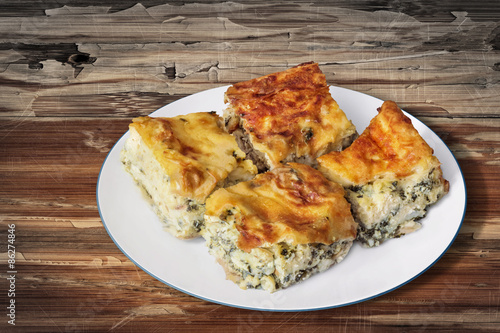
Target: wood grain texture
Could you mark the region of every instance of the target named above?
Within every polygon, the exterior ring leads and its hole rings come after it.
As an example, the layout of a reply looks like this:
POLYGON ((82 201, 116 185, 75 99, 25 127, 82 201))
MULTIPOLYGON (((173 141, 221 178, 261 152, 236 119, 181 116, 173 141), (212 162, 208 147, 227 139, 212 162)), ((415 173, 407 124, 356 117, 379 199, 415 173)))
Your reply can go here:
POLYGON ((343 331, 351 332, 456 331, 494 332, 500 328, 500 1, 302 1, 284 2, 253 1, 237 2, 209 1, 61 1, 4 1, 0 5, 0 247, 0 305, 7 306, 7 225, 16 224, 16 328, 9 325, 3 311, 0 331, 47 332, 119 332, 152 331, 262 332, 343 331), (305 61, 318 61, 330 84, 393 100, 434 130, 452 150, 463 172, 467 187, 467 210, 461 231, 447 253, 431 268, 415 280, 387 294, 365 302, 344 307, 311 312, 281 313, 244 310, 206 302, 168 287, 139 269, 117 248, 102 225, 97 208, 95 191, 100 168, 111 147, 124 134, 132 117, 146 115, 160 107, 192 93, 237 82, 284 69, 305 61))

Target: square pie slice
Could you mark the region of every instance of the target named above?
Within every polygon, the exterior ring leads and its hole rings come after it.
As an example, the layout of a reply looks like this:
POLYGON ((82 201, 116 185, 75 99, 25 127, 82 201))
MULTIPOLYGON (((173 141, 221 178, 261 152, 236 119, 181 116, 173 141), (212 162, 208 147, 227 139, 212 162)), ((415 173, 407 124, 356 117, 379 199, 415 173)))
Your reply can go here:
POLYGON ((439 160, 433 154, 433 150, 424 140, 413 126, 410 120, 393 101, 385 101, 376 115, 365 130, 350 146, 341 152, 332 152, 318 158, 319 169, 330 179, 343 185, 346 189, 347 199, 351 204, 354 217, 359 224, 358 239, 367 247, 377 246, 387 239, 401 236, 419 229, 421 225, 418 220, 424 217, 429 206, 437 201, 449 191, 449 182, 443 178, 439 160))
POLYGON ((153 206, 154 211, 165 224, 165 229, 178 238, 184 239, 198 236, 203 223, 204 206, 206 198, 217 188, 252 178, 258 171, 251 161, 245 159, 245 153, 239 149, 234 137, 224 131, 221 118, 213 112, 201 112, 169 118, 138 117, 129 126, 130 134, 121 153, 121 159, 126 169, 143 189, 153 206))
POLYGON ((209 251, 225 269, 227 278, 233 281, 242 289, 253 288, 262 289, 273 292, 304 280, 316 273, 324 271, 344 258, 350 249, 356 236, 357 225, 352 217, 349 203, 345 200, 343 187, 338 184, 329 181, 318 171, 307 165, 296 163, 290 163, 257 176, 252 180, 217 190, 206 201, 205 226, 201 232, 206 241, 209 251))
POLYGON ((239 145, 256 164, 260 172, 276 167, 285 162, 299 162, 314 166, 316 157, 331 151, 340 150, 350 144, 357 134, 354 126, 331 96, 326 80, 317 63, 305 63, 286 70, 235 84, 226 90, 225 101, 228 105, 224 112, 226 130, 237 137, 239 145))

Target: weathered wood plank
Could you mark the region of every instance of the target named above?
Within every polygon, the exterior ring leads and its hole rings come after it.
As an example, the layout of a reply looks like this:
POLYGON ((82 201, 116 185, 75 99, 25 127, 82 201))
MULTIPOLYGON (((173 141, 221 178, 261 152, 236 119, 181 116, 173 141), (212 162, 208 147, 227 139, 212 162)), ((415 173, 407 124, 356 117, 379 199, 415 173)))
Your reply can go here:
MULTIPOLYGON (((500 19, 500 6, 497 1, 474 1, 458 0, 454 1, 446 0, 430 4, 425 1, 413 1, 411 4, 387 1, 352 0, 347 2, 339 1, 334 4, 342 8, 361 10, 370 12, 384 10, 404 13, 424 22, 449 22, 453 20, 451 12, 456 10, 467 11, 472 18, 478 21, 491 20, 496 18, 500 19)), ((44 16, 48 9, 64 8, 64 10, 81 13, 113 13, 125 10, 137 4, 137 0, 108 1, 105 5, 102 1, 88 0, 46 0, 42 3, 37 0, 26 0, 21 3, 17 1, 5 0, 0 5, 0 11, 4 17, 44 16)), ((222 0, 201 1, 197 0, 169 0, 168 4, 179 7, 191 7, 192 13, 200 15, 206 13, 207 9, 220 14, 220 10, 216 12, 217 4, 223 4, 228 1, 222 0), (200 9, 201 3, 211 5, 200 9)), ((303 4, 316 7, 324 6, 330 1, 318 0, 313 2, 305 0, 294 0, 293 4, 303 4)), ((140 2, 144 7, 149 8, 165 4, 165 0, 144 0, 140 2)), ((251 4, 269 5, 268 1, 251 0, 251 4)))
POLYGON ((0 76, 4 86, 0 96, 19 96, 2 104, 2 115, 53 115, 85 108, 81 103, 89 96, 103 96, 91 102, 113 105, 106 97, 118 98, 131 92, 160 99, 160 94, 178 96, 244 80, 311 60, 321 63, 330 83, 368 93, 383 99, 393 99, 415 111, 421 109, 429 114, 452 115, 497 116, 500 75, 497 54, 491 50, 497 49, 498 21, 475 22, 464 12, 454 12, 455 20, 446 24, 420 22, 405 14, 389 12, 372 12, 325 6, 250 4, 225 3, 216 6, 219 17, 200 16, 200 8, 211 8, 208 4, 200 7, 166 5, 147 8, 140 5, 112 14, 92 13, 80 16, 81 9, 50 10, 45 18, 9 19, 0 24, 1 40, 0 67, 5 68, 0 76), (60 43, 73 33, 78 33, 78 43, 60 43), (264 12, 256 21, 244 19, 257 10, 264 12), (141 26, 141 34, 135 34, 134 23, 141 26), (24 25, 13 34, 12 24, 24 25), (72 99, 73 105, 65 106, 64 98, 72 99), (277 5, 282 11, 272 14, 277 5), (140 39, 130 38, 129 32, 140 39), (289 27, 291 15, 294 25, 289 27), (51 39, 45 38, 49 30, 51 39), (268 20, 273 26, 264 25, 268 20), (192 60, 193 52, 198 55, 192 60))
POLYGON ((81 331, 84 327, 88 329, 111 328, 104 323, 115 320, 112 324, 115 328, 130 329, 137 328, 137 321, 143 321, 142 326, 152 322, 168 322, 172 325, 183 325, 188 320, 191 327, 212 321, 238 329, 246 330, 251 329, 268 330, 275 329, 278 324, 289 330, 308 327, 323 327, 340 324, 349 329, 377 327, 390 330, 400 329, 401 325, 418 328, 451 328, 457 325, 467 328, 479 328, 492 329, 497 312, 480 306, 474 307, 460 307, 482 297, 488 298, 488 288, 480 285, 464 285, 460 283, 461 275, 451 278, 447 274, 435 275, 430 278, 423 276, 410 285, 402 287, 397 296, 385 296, 369 302, 352 306, 349 312, 342 310, 289 314, 265 312, 253 312, 236 309, 226 308, 222 311, 221 306, 198 300, 159 284, 143 272, 136 272, 131 268, 99 268, 99 279, 65 280, 67 268, 53 266, 47 273, 55 278, 45 280, 39 276, 22 282, 25 287, 31 286, 33 293, 22 309, 33 318, 40 318, 39 325, 50 327, 67 327, 67 319, 81 331), (49 319, 38 306, 43 300, 48 306, 63 309, 60 304, 66 304, 68 309, 63 317, 60 313, 52 313, 49 319), (44 300, 37 298, 37 289, 60 286, 56 289, 50 289, 53 296, 44 300), (86 295, 79 299, 67 298, 74 293, 84 293, 90 287, 94 287, 100 292, 86 295), (143 279, 140 284, 127 282, 137 280, 136 273, 143 279), (442 320, 436 317, 437 313, 443 315, 442 320), (118 293, 121 295, 120 299, 112 297, 118 293), (377 308, 367 307, 370 303, 377 308), (450 309, 449 304, 457 304, 450 309))

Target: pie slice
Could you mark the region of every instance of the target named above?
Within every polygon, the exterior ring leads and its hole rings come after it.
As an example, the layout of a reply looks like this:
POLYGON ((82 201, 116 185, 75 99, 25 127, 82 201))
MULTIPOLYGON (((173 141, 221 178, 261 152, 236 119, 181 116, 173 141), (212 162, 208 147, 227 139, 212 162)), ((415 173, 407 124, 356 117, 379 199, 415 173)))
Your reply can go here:
POLYGON ((357 225, 352 217, 349 204, 344 197, 344 189, 338 184, 329 181, 318 171, 307 165, 296 163, 290 163, 258 175, 254 179, 215 191, 206 201, 205 226, 201 232, 206 241, 209 251, 225 269, 227 277, 243 289, 252 288, 262 289, 273 292, 304 280, 316 273, 324 271, 336 263, 340 262, 348 253, 356 236, 357 225))
POLYGON ((350 144, 357 134, 354 126, 331 96, 326 80, 317 63, 305 63, 289 69, 235 84, 226 90, 225 101, 228 105, 224 112, 226 131, 235 135, 242 150, 254 161, 260 172, 276 167, 285 162, 299 162, 314 166, 316 158, 331 151, 340 150, 350 144))
POLYGON ((206 197, 219 187, 231 185, 243 180, 248 180, 256 174, 257 170, 250 160, 245 159, 245 154, 238 146, 234 137, 224 131, 221 118, 214 112, 200 112, 169 118, 138 117, 129 125, 130 136, 126 141, 120 157, 126 169, 143 189, 153 206, 154 211, 165 224, 165 229, 178 238, 184 239, 198 236, 203 223, 204 206, 206 197))
POLYGON ((351 146, 340 152, 332 152, 318 158, 319 168, 330 180, 340 183, 346 189, 347 199, 351 204, 354 217, 359 224, 358 239, 367 247, 377 246, 387 239, 395 238, 414 231, 421 227, 420 219, 424 217, 429 206, 435 203, 449 191, 449 182, 443 178, 439 160, 433 154, 433 150, 424 140, 413 126, 410 120, 393 101, 385 101, 379 110, 378 115, 374 117, 363 133, 353 142, 351 146))

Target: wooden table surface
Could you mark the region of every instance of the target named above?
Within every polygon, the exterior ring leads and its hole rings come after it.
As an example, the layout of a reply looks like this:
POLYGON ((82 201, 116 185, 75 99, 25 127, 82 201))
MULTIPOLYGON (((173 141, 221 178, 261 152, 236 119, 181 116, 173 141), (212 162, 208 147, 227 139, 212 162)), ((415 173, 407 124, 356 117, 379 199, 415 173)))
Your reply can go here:
POLYGON ((1 331, 24 332, 166 332, 203 330, 211 332, 424 331, 499 331, 500 318, 500 2, 496 1, 383 1, 165 1, 120 1, 4 0, 0 5, 0 236, 1 258, 0 267, 1 331), (142 271, 119 250, 102 225, 96 202, 96 186, 100 168, 112 146, 126 131, 130 120, 190 94, 271 73, 308 61, 318 61, 330 84, 362 92, 384 100, 391 99, 434 130, 453 152, 464 174, 467 190, 467 209, 461 230, 453 244, 438 262, 415 280, 393 291, 370 300, 338 308, 301 312, 273 312, 242 309, 208 302, 171 288, 142 271), (8 246, 14 235, 15 259, 14 274, 10 273, 8 246), (16 310, 7 309, 14 299, 16 310))

